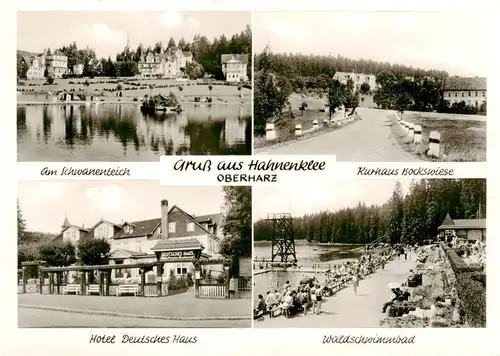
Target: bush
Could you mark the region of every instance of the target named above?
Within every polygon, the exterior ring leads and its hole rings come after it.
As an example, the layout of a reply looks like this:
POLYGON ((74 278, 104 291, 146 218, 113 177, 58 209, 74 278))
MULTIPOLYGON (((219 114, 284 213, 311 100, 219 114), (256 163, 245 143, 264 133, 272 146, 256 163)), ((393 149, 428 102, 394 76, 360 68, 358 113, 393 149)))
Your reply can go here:
POLYGON ((188 272, 186 276, 186 279, 187 287, 190 287, 194 285, 194 282, 191 272, 188 272))
POLYGON ((472 327, 486 327, 486 289, 484 284, 474 279, 479 277, 474 272, 464 272, 457 274, 456 278, 458 295, 462 303, 463 310, 467 318, 468 324, 472 327))
POLYGON ((475 269, 468 266, 463 260, 463 259, 458 256, 457 252, 453 249, 447 249, 446 252, 448 258, 451 266, 455 274, 474 271, 475 269))

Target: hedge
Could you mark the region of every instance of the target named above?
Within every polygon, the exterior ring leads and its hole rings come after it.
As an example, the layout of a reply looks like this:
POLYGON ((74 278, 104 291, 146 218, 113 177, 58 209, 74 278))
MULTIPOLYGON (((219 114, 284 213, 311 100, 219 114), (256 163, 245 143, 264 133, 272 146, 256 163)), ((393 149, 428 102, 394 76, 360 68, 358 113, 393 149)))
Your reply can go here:
POLYGON ((453 270, 457 275, 457 273, 470 272, 477 270, 475 269, 470 267, 464 262, 462 258, 460 258, 454 249, 447 249, 446 252, 448 259, 453 270))
POLYGON ((462 308, 467 318, 468 324, 472 327, 486 327, 486 278, 485 274, 480 272, 479 268, 469 266, 459 257, 456 250, 452 248, 448 248, 444 245, 442 245, 452 268, 455 274, 457 291, 462 304, 462 308))
POLYGON ((463 272, 456 275, 457 290, 461 301, 463 310, 467 317, 468 324, 472 327, 486 327, 486 287, 481 281, 475 280, 477 273, 471 272, 463 272))

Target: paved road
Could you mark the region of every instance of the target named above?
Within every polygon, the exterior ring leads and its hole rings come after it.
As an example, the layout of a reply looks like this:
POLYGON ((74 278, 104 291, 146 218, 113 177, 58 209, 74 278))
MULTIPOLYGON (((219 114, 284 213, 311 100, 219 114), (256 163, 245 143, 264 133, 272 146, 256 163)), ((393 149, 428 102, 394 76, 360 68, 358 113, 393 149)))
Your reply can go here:
POLYGON ((145 298, 129 296, 120 297, 108 296, 90 296, 23 294, 18 295, 18 304, 23 305, 30 305, 50 307, 100 311, 131 314, 138 314, 168 317, 196 318, 201 317, 251 317, 251 299, 234 299, 224 300, 195 298, 193 293, 183 293, 175 295, 159 298, 145 298))
POLYGON ((255 321, 254 326, 268 328, 377 328, 385 315, 381 313, 382 306, 386 301, 390 299, 392 293, 388 287, 388 283, 395 282, 400 283, 404 281, 408 275, 410 269, 415 268, 416 264, 414 261, 406 261, 402 260, 397 260, 386 265, 385 269, 378 272, 361 281, 358 290, 358 295, 355 297, 352 287, 348 287, 340 291, 325 301, 322 306, 323 313, 320 315, 309 314, 305 316, 298 316, 290 319, 286 319, 282 316, 272 319, 266 317, 264 321, 255 321))
POLYGON ((364 108, 358 108, 357 111, 362 119, 351 123, 337 130, 309 138, 274 147, 265 147, 254 150, 258 154, 287 154, 291 155, 306 154, 329 154, 337 156, 337 161, 350 162, 416 162, 420 161, 418 158, 404 151, 391 135, 391 129, 389 119, 389 115, 393 115, 387 111, 364 108))
POLYGON ((96 315, 91 315, 53 311, 22 308, 18 308, 18 326, 22 328, 31 327, 116 327, 124 328, 128 327, 147 328, 145 327, 166 328, 246 328, 251 327, 251 322, 246 320, 213 321, 177 321, 130 318, 96 315))

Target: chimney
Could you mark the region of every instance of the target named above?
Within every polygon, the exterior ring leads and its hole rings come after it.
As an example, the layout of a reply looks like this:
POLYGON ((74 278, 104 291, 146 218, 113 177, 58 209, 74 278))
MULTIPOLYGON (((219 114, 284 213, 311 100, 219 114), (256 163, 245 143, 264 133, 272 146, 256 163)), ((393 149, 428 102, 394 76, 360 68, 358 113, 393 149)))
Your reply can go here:
POLYGON ((82 225, 82 229, 86 228, 85 227, 83 222, 82 225))
POLYGON ((169 207, 168 200, 164 199, 161 202, 161 239, 168 239, 168 215, 169 207))

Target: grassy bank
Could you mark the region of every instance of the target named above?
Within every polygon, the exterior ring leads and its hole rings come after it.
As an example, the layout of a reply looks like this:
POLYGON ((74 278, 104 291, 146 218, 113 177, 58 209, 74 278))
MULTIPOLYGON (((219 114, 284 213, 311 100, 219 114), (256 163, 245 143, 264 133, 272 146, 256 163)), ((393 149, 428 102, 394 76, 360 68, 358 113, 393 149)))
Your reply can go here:
POLYGON ((419 113, 411 112, 403 114, 403 120, 413 124, 422 126, 422 140, 421 144, 412 144, 402 130, 391 113, 392 131, 398 141, 405 150, 426 160, 431 161, 460 162, 477 162, 486 161, 486 118, 483 116, 461 115, 430 113, 419 113), (431 131, 438 131, 441 135, 441 156, 438 158, 430 158, 424 153, 429 146, 429 135, 431 131))
POLYGON ((54 84, 50 85, 44 85, 45 80, 40 80, 24 81, 22 85, 17 85, 18 96, 18 100, 32 101, 39 100, 45 100, 45 95, 49 90, 52 92, 65 91, 98 96, 105 100, 108 98, 116 98, 118 93, 121 91, 123 100, 141 97, 145 95, 153 95, 162 94, 167 95, 170 91, 188 101, 193 101, 195 96, 208 97, 212 97, 214 101, 219 100, 230 102, 234 101, 239 102, 251 102, 252 92, 248 87, 242 87, 238 91, 238 85, 228 85, 224 82, 217 82, 211 83, 212 90, 209 89, 209 84, 198 81, 180 81, 165 79, 164 80, 158 79, 151 80, 141 79, 108 79, 104 78, 84 79, 72 78, 74 79, 56 79, 54 84), (89 86, 83 85, 87 81, 89 86), (182 90, 178 89, 182 86, 182 90))
MULTIPOLYGON (((324 126, 323 122, 326 118, 330 123, 330 118, 326 105, 326 99, 317 97, 307 97, 294 93, 288 98, 292 109, 292 118, 288 112, 279 117, 274 119, 276 134, 276 140, 271 141, 267 141, 265 136, 254 136, 254 148, 258 148, 274 146, 312 137, 323 133, 328 132, 342 128, 344 126, 324 126), (299 124, 302 126, 303 135, 299 137, 295 136, 295 126, 299 124), (319 130, 306 132, 313 128, 313 121, 318 120, 319 130), (307 108, 303 111, 298 110, 302 103, 307 103, 307 108)), ((343 112, 337 114, 337 119, 344 116, 343 112)))

